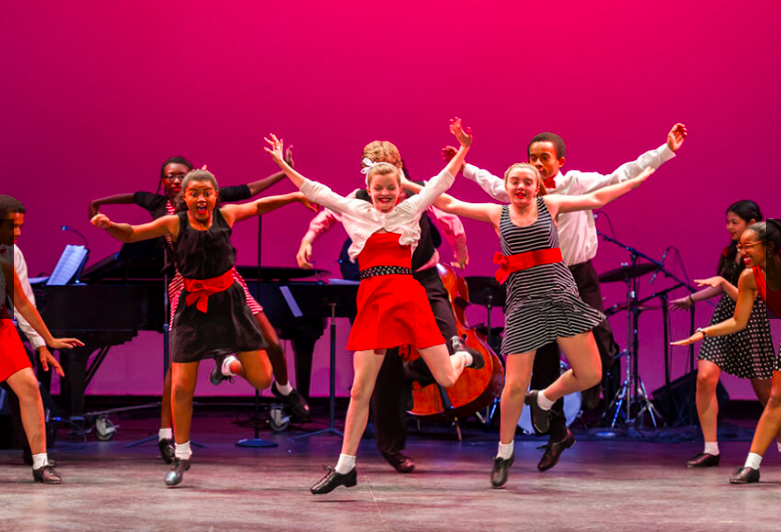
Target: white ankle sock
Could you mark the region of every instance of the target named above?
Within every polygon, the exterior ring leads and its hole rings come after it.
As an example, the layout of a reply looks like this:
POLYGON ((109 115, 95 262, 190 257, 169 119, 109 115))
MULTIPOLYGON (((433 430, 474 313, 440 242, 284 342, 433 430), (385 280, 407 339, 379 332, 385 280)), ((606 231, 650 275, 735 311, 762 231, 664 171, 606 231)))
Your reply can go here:
POLYGON ((159 441, 166 439, 172 440, 173 438, 173 432, 171 428, 161 428, 158 435, 159 441))
POLYGON ((753 469, 758 470, 760 466, 763 456, 755 453, 749 453, 745 462, 744 467, 749 467, 753 469))
POLYGON ((32 455, 33 463, 33 469, 39 469, 47 465, 48 465, 48 456, 46 452, 43 453, 32 455))
POLYGON ((289 382, 284 385, 279 384, 279 382, 275 380, 275 384, 277 391, 279 391, 283 396, 287 396, 293 391, 293 387, 290 384, 289 382))
POLYGON ((337 473, 344 474, 348 473, 355 468, 356 456, 352 455, 340 454, 335 470, 337 473))
POLYGON ((190 445, 190 440, 182 444, 175 444, 175 457, 179 459, 190 459, 192 453, 190 445))
POLYGON ((228 355, 223 361, 221 368, 221 373, 225 376, 230 377, 236 375, 232 371, 230 367, 231 363, 239 360, 233 355, 228 355))
POLYGON ((718 442, 705 442, 704 445, 704 453, 712 455, 717 456, 720 454, 718 444, 718 442))
POLYGON ((498 451, 496 457, 501 459, 508 460, 512 456, 514 448, 514 441, 506 445, 501 443, 498 444, 498 451))
POLYGON ((555 402, 550 400, 545 396, 544 391, 540 390, 537 395, 537 400, 538 406, 544 410, 550 410, 555 402))

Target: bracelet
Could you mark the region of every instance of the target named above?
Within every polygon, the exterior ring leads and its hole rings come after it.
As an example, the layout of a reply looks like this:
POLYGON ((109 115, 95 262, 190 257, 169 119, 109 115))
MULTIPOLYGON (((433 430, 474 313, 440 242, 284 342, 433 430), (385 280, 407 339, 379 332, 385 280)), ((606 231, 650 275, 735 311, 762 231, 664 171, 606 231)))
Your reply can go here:
POLYGON ((707 333, 704 328, 697 328, 695 332, 696 333, 702 333, 703 337, 707 337, 708 336, 707 333))
POLYGON ((693 298, 691 292, 688 296, 689 301, 693 304, 697 303, 693 300, 693 298))

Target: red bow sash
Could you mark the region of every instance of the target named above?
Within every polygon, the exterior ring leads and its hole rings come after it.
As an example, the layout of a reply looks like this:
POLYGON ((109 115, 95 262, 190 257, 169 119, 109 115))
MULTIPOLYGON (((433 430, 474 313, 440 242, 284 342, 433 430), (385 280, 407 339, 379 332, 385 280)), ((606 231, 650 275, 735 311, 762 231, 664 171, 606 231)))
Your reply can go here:
POLYGON ((505 283, 511 273, 531 268, 535 266, 563 262, 563 258, 559 248, 547 248, 549 249, 538 250, 506 256, 498 252, 494 254, 493 262, 501 267, 495 273, 496 280, 501 284, 505 283))
POLYGON ((204 313, 207 313, 208 303, 208 298, 212 295, 226 290, 232 286, 234 282, 232 269, 217 277, 201 280, 184 278, 184 290, 188 292, 185 300, 187 307, 195 303, 198 310, 204 313))

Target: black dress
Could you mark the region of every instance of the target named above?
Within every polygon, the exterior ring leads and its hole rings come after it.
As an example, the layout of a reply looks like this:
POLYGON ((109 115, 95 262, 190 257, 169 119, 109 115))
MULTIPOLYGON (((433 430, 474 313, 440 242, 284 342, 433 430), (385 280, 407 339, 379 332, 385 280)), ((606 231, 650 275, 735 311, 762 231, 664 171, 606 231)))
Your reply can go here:
MULTIPOLYGON (((179 363, 196 361, 207 358, 233 353, 259 350, 267 347, 259 326, 246 302, 245 291, 236 281, 227 290, 213 294, 208 299, 207 312, 200 312, 193 303, 189 307, 186 303, 187 291, 183 289, 175 316, 172 338, 173 361, 179 363)), ((204 232, 191 228, 186 212, 179 213, 180 233, 174 244, 176 264, 179 271, 186 279, 208 279, 218 277, 231 270, 235 262, 236 252, 230 241, 232 231, 218 209, 214 209, 212 226, 204 232)))

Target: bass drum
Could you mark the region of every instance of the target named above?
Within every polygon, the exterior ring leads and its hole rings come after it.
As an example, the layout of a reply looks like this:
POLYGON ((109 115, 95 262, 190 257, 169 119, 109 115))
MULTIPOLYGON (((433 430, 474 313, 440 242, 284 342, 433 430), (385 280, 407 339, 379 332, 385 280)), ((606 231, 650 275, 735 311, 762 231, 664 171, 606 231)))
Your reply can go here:
MULTIPOLYGON (((564 397, 564 405, 563 407, 566 420, 566 425, 570 426, 577 418, 581 411, 581 392, 576 392, 564 397)), ((528 406, 524 406, 518 424, 525 434, 535 434, 531 420, 530 410, 528 406)), ((569 369, 568 363, 561 361, 561 371, 562 373, 569 369)))

